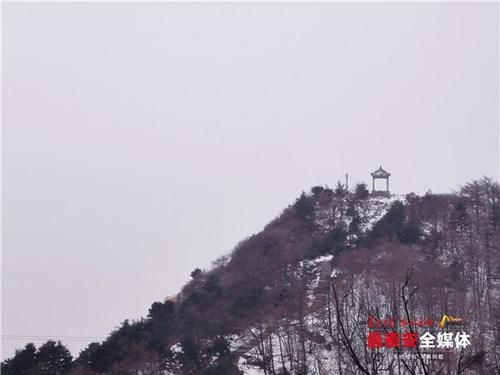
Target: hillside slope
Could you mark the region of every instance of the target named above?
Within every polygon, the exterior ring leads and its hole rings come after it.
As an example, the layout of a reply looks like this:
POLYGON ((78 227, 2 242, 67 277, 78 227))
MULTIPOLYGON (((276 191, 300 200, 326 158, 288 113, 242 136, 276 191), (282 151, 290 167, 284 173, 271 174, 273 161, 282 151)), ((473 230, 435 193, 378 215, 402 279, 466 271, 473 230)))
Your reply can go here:
MULTIPOLYGON (((72 374, 402 374, 500 374, 500 275, 499 186, 488 178, 466 184, 458 193, 445 195, 372 196, 361 185, 353 192, 345 191, 340 185, 334 190, 315 186, 309 194, 303 194, 260 232, 240 242, 231 253, 215 261, 211 269, 193 271, 191 280, 176 297, 152 304, 147 318, 132 322, 126 321, 103 342, 91 344, 73 363, 72 374), (444 314, 462 319, 457 331, 469 335, 470 345, 424 350, 421 344, 426 328, 419 325, 423 321, 433 321, 432 333, 444 337, 436 324, 444 314), (377 330, 387 337, 400 337, 390 348, 387 340, 374 347, 370 317, 386 322, 377 330), (406 347, 406 334, 420 334, 420 347, 406 347)), ((12 374, 8 361, 2 366, 6 374, 12 374)))

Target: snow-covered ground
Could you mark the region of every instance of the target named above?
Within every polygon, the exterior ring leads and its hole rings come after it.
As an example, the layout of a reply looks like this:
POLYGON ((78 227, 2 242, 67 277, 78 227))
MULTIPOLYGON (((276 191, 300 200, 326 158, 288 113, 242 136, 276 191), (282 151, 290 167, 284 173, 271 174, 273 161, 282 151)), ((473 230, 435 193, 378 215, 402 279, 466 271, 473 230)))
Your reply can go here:
POLYGON ((315 220, 319 227, 321 232, 326 233, 334 227, 340 224, 348 228, 352 221, 354 216, 349 207, 353 205, 360 220, 359 228, 362 232, 366 232, 372 228, 374 224, 384 216, 390 208, 394 202, 398 201, 404 204, 406 203, 406 195, 401 195, 393 194, 389 196, 370 196, 366 199, 362 200, 361 199, 350 201, 345 198, 334 198, 329 206, 325 207, 316 206, 316 215, 315 220))

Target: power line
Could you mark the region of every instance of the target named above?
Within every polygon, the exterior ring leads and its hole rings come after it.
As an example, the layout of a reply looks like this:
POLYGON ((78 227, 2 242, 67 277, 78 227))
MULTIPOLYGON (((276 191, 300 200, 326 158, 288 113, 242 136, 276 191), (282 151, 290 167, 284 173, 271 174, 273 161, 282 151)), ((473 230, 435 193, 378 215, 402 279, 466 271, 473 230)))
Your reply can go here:
POLYGON ((98 341, 105 340, 105 337, 89 336, 55 336, 33 335, 1 335, 2 342, 4 340, 49 340, 72 341, 98 341))

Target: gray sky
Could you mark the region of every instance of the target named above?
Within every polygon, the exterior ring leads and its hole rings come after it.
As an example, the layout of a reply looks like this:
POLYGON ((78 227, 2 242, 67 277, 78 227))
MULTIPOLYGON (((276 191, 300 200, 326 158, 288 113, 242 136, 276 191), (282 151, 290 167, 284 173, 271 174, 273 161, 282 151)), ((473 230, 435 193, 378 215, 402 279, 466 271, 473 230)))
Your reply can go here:
MULTIPOLYGON (((259 230, 304 190, 318 184, 334 185, 348 170, 351 182, 369 181, 369 174, 381 164, 392 173, 391 185, 393 192, 448 192, 471 179, 487 175, 498 178, 498 12, 496 3, 437 3, 197 4, 115 4, 4 3, 4 61, 2 334, 33 335, 104 336, 124 319, 143 316, 152 302, 178 292, 195 266, 205 267, 245 237, 259 230)), ((4 358, 26 342, 4 341, 4 358)), ((86 343, 65 341, 75 356, 86 343)))

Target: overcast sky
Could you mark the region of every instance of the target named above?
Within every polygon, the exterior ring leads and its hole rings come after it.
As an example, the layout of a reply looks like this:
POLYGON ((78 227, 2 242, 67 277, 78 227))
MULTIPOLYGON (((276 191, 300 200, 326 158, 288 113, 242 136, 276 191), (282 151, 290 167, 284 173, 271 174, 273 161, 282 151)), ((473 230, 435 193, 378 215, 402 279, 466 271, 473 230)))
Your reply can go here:
MULTIPOLYGON (((348 172, 352 183, 371 180, 369 174, 381 165, 391 173, 392 192, 447 192, 472 179, 486 175, 498 178, 498 7, 497 3, 431 3, 203 4, 118 4, 4 3, 4 45, 2 334, 104 337, 124 319, 144 317, 150 304, 180 290, 194 267, 203 267, 273 219, 304 190, 319 184, 332 186, 348 172)), ((24 341, 3 341, 5 358, 24 341)), ((65 341, 75 356, 88 342, 65 341)))

